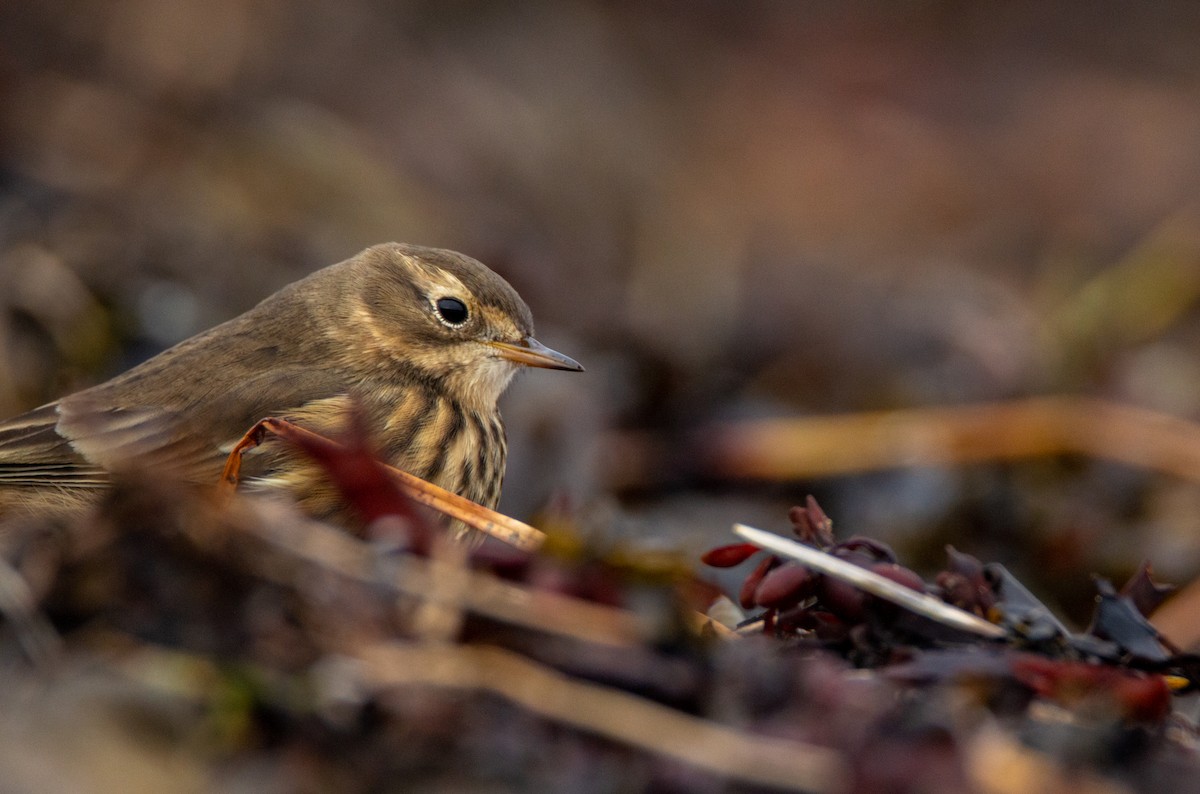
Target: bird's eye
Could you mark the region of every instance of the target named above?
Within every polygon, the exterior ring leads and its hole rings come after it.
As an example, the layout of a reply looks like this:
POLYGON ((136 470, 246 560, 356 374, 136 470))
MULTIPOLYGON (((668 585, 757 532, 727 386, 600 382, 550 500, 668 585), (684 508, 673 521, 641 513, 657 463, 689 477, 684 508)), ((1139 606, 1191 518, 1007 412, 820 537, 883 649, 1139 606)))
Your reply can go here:
POLYGON ((451 297, 439 298, 434 304, 439 317, 444 323, 453 327, 460 326, 467 321, 469 314, 466 304, 462 300, 451 297))

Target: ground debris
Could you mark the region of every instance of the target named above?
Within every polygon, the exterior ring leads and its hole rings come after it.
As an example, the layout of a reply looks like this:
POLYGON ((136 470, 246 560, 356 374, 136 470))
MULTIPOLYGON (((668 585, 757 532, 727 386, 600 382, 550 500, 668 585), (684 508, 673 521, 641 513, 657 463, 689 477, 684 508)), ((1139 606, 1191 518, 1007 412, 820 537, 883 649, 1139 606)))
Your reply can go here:
MULTIPOLYGON (((539 551, 520 551, 489 541, 471 549, 442 540, 420 519, 379 515, 361 537, 309 519, 280 503, 137 478, 120 481, 96 512, 72 526, 7 533, 6 557, 13 573, 30 581, 26 610, 3 627, 6 686, 0 731, 24 765, 11 790, 34 791, 59 781, 97 780, 94 790, 116 790, 103 776, 87 776, 94 757, 69 750, 104 728, 138 785, 155 786, 173 768, 183 791, 211 791, 265 784, 284 790, 405 791, 423 787, 518 791, 1007 791, 988 782, 999 757, 1043 770, 1048 791, 1063 791, 1081 773, 1095 791, 1177 791, 1196 769, 1194 724, 1175 706, 1198 666, 1156 635, 1136 605, 1160 589, 1143 570, 1123 595, 1103 582, 1095 626, 1073 634, 1007 572, 950 548, 946 569, 930 584, 902 564, 889 546, 861 536, 839 541, 815 501, 790 512, 797 534, 842 563, 1000 628, 1002 640, 959 631, 798 562, 770 557, 759 563, 742 595, 759 616, 737 632, 698 617, 717 595, 683 559, 601 547, 553 531, 539 551), (55 636, 47 655, 32 656, 22 635, 34 624, 55 636), (72 761, 55 769, 49 760, 65 753, 72 761)), ((743 564, 755 550, 743 543, 705 555, 711 565, 743 564)))

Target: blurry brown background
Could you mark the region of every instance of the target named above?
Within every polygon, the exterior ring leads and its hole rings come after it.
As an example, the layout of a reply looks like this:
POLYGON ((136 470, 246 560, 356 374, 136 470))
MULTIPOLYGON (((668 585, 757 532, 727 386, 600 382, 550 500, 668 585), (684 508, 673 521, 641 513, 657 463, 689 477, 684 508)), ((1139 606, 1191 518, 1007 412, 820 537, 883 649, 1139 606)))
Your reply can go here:
POLYGON ((1200 488, 1157 475, 1093 461, 1053 460, 764 484, 709 478, 686 463, 700 427, 719 419, 958 403, 1048 393, 1090 393, 1200 419, 1200 6, 1188 3, 831 4, 374 2, 237 0, 49 0, 0 4, 0 412, 11 414, 114 373, 247 307, 285 283, 379 241, 398 240, 459 249, 501 270, 533 307, 543 341, 584 361, 587 376, 530 373, 504 398, 514 449, 504 508, 523 517, 559 493, 625 533, 703 544, 725 536, 731 519, 785 528, 784 508, 814 491, 844 532, 874 532, 931 561, 945 541, 1058 582, 1062 601, 1090 593, 1089 570, 1116 576, 1147 556, 1167 579, 1188 580, 1200 569, 1200 488), (668 450, 652 482, 629 482, 614 433, 638 430, 668 450))

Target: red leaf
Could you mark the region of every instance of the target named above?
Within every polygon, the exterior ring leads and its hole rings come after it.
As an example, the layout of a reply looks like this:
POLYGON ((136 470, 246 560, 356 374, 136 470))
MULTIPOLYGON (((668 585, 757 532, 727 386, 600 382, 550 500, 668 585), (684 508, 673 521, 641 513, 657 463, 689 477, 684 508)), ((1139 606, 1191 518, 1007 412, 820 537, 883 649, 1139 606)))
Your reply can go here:
POLYGON ((703 563, 712 567, 723 568, 735 567, 759 551, 759 547, 746 543, 741 543, 717 547, 710 550, 700 558, 703 563))

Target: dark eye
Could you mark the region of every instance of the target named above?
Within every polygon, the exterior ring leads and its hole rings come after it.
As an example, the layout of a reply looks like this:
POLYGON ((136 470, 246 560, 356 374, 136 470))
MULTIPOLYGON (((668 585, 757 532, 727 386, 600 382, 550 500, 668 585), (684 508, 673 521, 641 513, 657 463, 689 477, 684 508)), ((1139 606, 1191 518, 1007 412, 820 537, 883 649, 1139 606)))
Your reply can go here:
POLYGON ((451 326, 459 326, 466 322, 469 315, 467 307, 464 302, 456 298, 446 297, 438 299, 435 303, 436 310, 441 320, 451 326))

